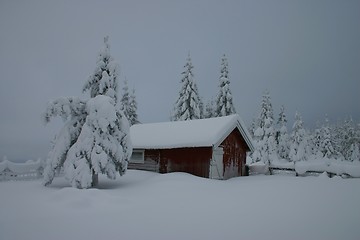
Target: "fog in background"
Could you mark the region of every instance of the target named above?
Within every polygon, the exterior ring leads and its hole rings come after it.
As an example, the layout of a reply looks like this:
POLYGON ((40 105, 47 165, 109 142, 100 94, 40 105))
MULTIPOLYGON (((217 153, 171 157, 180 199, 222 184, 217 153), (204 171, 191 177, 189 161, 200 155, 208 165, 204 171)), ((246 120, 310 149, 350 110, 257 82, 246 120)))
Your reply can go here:
POLYGON ((138 105, 139 120, 144 123, 169 120, 170 113, 179 94, 181 74, 189 52, 194 66, 195 79, 204 103, 217 96, 220 71, 220 58, 224 53, 228 57, 231 86, 236 109, 247 125, 259 114, 262 93, 269 89, 276 118, 281 105, 285 106, 290 128, 297 110, 301 113, 306 127, 313 128, 317 121, 323 121, 326 113, 332 123, 351 115, 358 123, 360 119, 360 1, 307 0, 303 1, 283 0, 214 1, 208 0, 156 1, 94 1, 0 0, 0 158, 5 155, 12 161, 24 161, 30 159, 45 158, 50 148, 50 142, 62 126, 62 121, 58 119, 45 126, 40 118, 48 101, 63 96, 75 96, 88 97, 88 93, 82 95, 82 87, 88 77, 94 70, 98 52, 102 46, 104 36, 109 36, 112 57, 120 64, 121 89, 126 76, 130 89, 135 88, 138 105))

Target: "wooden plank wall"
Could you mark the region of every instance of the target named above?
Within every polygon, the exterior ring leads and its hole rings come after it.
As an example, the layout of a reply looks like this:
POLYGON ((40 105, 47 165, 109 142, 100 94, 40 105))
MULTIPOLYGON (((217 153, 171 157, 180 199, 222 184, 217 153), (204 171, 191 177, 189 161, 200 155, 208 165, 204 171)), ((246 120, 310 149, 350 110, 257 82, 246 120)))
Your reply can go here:
POLYGON ((229 135, 222 143, 221 145, 223 148, 224 153, 223 157, 224 167, 224 179, 228 179, 234 177, 240 176, 244 176, 245 172, 246 156, 247 146, 245 141, 241 135, 238 129, 234 129, 229 135))
POLYGON ((169 149, 165 149, 161 150, 161 157, 160 172, 184 172, 192 174, 196 176, 208 178, 209 176, 209 172, 210 160, 212 156, 212 147, 197 147, 195 148, 185 148, 169 149))

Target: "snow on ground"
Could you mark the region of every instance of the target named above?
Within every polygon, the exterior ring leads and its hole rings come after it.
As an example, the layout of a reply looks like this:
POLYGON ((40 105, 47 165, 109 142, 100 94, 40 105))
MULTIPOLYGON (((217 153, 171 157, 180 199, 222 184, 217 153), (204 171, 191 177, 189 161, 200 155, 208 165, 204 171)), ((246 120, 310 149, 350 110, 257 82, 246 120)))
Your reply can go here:
POLYGON ((99 189, 82 190, 71 188, 63 178, 56 178, 50 187, 43 187, 40 181, 24 181, 0 182, 0 240, 25 239, 29 240, 48 239, 56 240, 75 239, 211 239, 359 239, 360 233, 359 223, 360 219, 360 179, 329 178, 325 175, 315 177, 263 176, 240 177, 224 181, 204 179, 183 173, 160 174, 133 170, 129 170, 126 175, 114 181, 101 177, 99 189))

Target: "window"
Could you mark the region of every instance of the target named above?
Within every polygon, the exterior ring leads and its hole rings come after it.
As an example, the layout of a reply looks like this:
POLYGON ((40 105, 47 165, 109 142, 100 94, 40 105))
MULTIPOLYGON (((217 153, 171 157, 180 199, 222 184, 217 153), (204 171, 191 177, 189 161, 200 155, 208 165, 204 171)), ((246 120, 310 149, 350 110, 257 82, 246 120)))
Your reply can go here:
POLYGON ((130 160, 130 163, 144 163, 144 150, 133 150, 130 160))

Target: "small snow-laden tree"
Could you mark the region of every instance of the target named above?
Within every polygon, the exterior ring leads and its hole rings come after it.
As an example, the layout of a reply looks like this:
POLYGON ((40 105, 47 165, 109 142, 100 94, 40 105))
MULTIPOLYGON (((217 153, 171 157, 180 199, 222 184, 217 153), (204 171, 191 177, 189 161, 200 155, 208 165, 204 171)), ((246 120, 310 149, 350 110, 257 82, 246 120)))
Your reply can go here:
POLYGON ((323 152, 323 157, 325 157, 330 158, 335 156, 335 150, 333 145, 331 133, 331 129, 329 123, 329 122, 327 115, 325 119, 325 124, 322 126, 321 131, 321 138, 320 147, 322 154, 323 152))
POLYGON ((310 136, 309 139, 309 143, 311 151, 311 154, 320 158, 324 155, 322 153, 321 151, 321 147, 320 147, 322 139, 321 128, 316 128, 310 136))
MULTIPOLYGON (((126 79, 125 78, 124 84, 122 90, 122 96, 120 100, 120 105, 121 109, 124 113, 127 119, 131 122, 130 119, 130 116, 132 112, 131 107, 130 100, 131 102, 131 97, 129 91, 128 83, 126 79)), ((133 125, 131 123, 129 124, 133 125)))
POLYGON ((182 80, 181 78, 182 87, 179 93, 179 96, 175 104, 174 109, 173 116, 172 114, 171 120, 176 121, 182 121, 189 120, 198 119, 202 118, 202 107, 201 99, 199 96, 198 89, 196 83, 193 78, 194 77, 193 72, 193 66, 191 60, 190 54, 189 53, 186 63, 184 67, 186 69, 182 73, 182 80))
POLYGON ((296 112, 295 117, 295 121, 293 125, 293 131, 291 135, 291 142, 289 156, 290 161, 294 161, 292 162, 307 160, 308 158, 308 141, 306 132, 303 126, 303 122, 301 116, 298 112, 296 112))
POLYGON ((118 83, 119 74, 118 71, 119 68, 118 65, 110 54, 110 49, 109 38, 108 36, 104 38, 104 47, 100 50, 96 64, 96 67, 93 74, 89 76, 89 77, 83 88, 83 92, 90 90, 90 98, 96 97, 98 95, 105 95, 115 99, 115 103, 117 101, 118 83))
POLYGON ((212 99, 206 103, 205 108, 204 114, 204 118, 211 118, 216 117, 215 110, 215 103, 214 99, 212 99))
POLYGON ((335 151, 342 154, 341 155, 347 160, 352 162, 351 154, 352 156, 352 150, 351 150, 353 143, 355 143, 358 141, 356 135, 356 127, 354 123, 352 118, 350 117, 351 118, 346 118, 342 124, 337 126, 333 128, 332 135, 334 146, 335 151))
POLYGON ((269 121, 268 127, 269 126, 273 127, 272 126, 274 120, 273 111, 270 94, 268 90, 266 90, 263 95, 262 97, 260 113, 258 118, 257 121, 257 127, 264 128, 265 128, 266 122, 267 121, 269 121))
POLYGON ((233 97, 230 88, 230 84, 228 66, 228 62, 226 57, 225 54, 224 54, 221 60, 220 80, 219 87, 219 91, 216 102, 216 109, 215 113, 217 117, 223 116, 227 116, 236 113, 235 108, 233 102, 233 97))
POLYGON ((279 128, 277 134, 277 152, 279 157, 283 159, 288 159, 288 157, 290 149, 289 141, 290 139, 288 134, 287 125, 287 121, 285 113, 285 109, 283 105, 280 109, 280 112, 277 124, 278 124, 279 128))
POLYGON ((255 148, 254 151, 251 156, 253 162, 259 162, 264 160, 266 152, 265 147, 265 146, 263 138, 264 138, 264 129, 260 127, 258 127, 254 132, 254 144, 255 148))
POLYGON ((267 119, 265 123, 265 135, 264 137, 266 154, 267 160, 269 164, 273 161, 278 159, 276 143, 275 136, 275 131, 273 125, 273 119, 267 119))
POLYGON ((270 163, 270 161, 275 160, 277 157, 275 135, 275 131, 273 125, 274 120, 273 115, 273 110, 270 95, 268 91, 265 92, 262 99, 261 106, 261 110, 258 118, 255 125, 254 137, 255 147, 256 148, 253 154, 257 155, 251 157, 255 161, 262 161, 266 163, 270 163))

